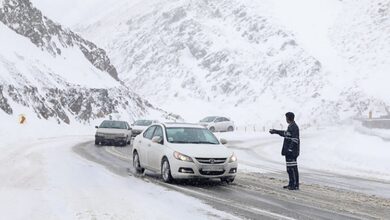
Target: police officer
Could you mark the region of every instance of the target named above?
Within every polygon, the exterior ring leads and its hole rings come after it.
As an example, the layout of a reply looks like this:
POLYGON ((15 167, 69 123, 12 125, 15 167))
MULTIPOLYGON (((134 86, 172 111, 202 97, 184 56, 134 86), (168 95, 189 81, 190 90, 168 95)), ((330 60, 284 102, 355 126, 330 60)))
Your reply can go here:
POLYGON ((282 187, 291 190, 299 190, 299 176, 297 162, 297 157, 299 156, 300 150, 299 128, 294 120, 295 116, 293 112, 289 112, 285 114, 288 125, 287 131, 271 129, 268 131, 272 134, 277 134, 284 137, 284 141, 282 151, 282 155, 285 156, 288 176, 289 176, 289 185, 282 187))

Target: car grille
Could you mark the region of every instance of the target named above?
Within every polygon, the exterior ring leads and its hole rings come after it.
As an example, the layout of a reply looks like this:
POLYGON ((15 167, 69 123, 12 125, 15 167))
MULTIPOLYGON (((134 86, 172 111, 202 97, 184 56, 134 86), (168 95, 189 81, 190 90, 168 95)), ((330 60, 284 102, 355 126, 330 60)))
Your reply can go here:
POLYGON ((226 163, 224 162, 228 159, 226 158, 196 158, 196 159, 199 163, 206 164, 221 164, 226 163))
POLYGON ((117 138, 122 137, 120 135, 116 134, 104 134, 102 135, 106 138, 117 138))
POLYGON ((221 175, 225 173, 224 169, 223 171, 205 171, 199 170, 200 174, 203 175, 221 175))

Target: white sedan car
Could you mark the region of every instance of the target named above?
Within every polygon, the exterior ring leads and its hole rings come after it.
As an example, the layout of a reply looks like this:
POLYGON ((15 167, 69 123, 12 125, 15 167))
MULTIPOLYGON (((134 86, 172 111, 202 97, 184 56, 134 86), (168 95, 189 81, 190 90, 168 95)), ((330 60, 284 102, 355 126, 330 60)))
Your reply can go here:
POLYGON ((174 179, 209 178, 218 178, 228 183, 233 182, 237 171, 237 159, 233 152, 222 144, 226 144, 226 140, 219 140, 206 128, 200 125, 177 123, 160 123, 151 126, 135 138, 133 146, 133 165, 138 173, 142 173, 146 169, 160 173, 164 182, 170 182, 174 179))
POLYGON ((199 122, 199 124, 207 128, 211 131, 213 132, 217 132, 234 131, 234 126, 235 128, 234 122, 229 119, 230 118, 214 116, 210 116, 203 119, 199 122))
POLYGON ((151 125, 159 122, 156 120, 136 120, 132 125, 132 137, 135 137, 140 134, 140 133, 151 125))
POLYGON ((95 140, 95 145, 104 144, 109 144, 125 146, 130 143, 131 137, 131 129, 128 123, 124 121, 123 121, 104 120, 100 125, 95 127, 97 130, 96 129, 95 140))

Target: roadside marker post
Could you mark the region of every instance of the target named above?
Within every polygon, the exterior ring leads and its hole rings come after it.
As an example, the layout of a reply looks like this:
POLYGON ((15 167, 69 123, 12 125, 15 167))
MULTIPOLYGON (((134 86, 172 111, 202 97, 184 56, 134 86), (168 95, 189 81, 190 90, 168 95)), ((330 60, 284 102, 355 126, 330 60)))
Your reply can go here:
POLYGON ((24 125, 26 123, 27 119, 25 115, 24 114, 20 114, 22 115, 19 115, 19 119, 18 120, 19 124, 24 125))

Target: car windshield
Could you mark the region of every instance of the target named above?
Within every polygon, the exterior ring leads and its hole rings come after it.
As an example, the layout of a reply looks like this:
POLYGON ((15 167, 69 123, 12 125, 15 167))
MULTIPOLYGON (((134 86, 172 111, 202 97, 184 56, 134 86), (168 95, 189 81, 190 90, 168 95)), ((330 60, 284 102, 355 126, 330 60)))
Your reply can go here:
POLYGON ((207 117, 203 119, 199 122, 212 122, 217 118, 215 117, 207 117))
POLYGON ((173 143, 194 144, 219 144, 219 142, 215 136, 208 129, 204 128, 183 128, 180 127, 176 128, 168 128, 166 129, 167 133, 167 138, 168 142, 173 143))
POLYGON ((104 128, 121 129, 126 129, 126 125, 125 122, 119 121, 103 121, 101 125, 100 124, 99 128, 104 128))
POLYGON ((138 120, 134 122, 134 125, 139 126, 150 126, 152 124, 152 120, 138 120))

